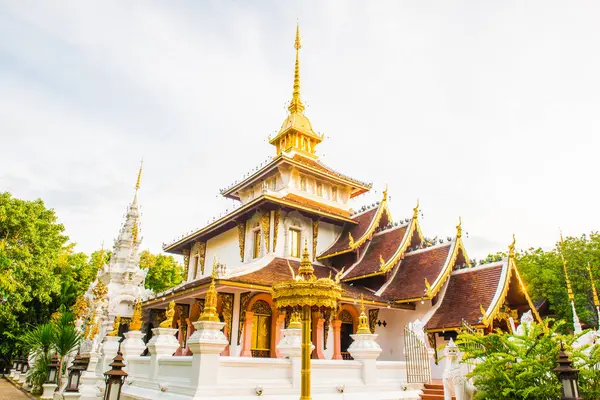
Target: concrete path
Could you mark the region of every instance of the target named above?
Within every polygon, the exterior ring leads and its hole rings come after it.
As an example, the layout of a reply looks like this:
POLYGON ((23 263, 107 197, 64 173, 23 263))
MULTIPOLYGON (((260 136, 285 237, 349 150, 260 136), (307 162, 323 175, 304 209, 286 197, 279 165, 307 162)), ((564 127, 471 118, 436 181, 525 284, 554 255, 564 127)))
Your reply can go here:
POLYGON ((0 400, 14 400, 29 399, 29 397, 27 396, 5 379, 0 378, 0 400))

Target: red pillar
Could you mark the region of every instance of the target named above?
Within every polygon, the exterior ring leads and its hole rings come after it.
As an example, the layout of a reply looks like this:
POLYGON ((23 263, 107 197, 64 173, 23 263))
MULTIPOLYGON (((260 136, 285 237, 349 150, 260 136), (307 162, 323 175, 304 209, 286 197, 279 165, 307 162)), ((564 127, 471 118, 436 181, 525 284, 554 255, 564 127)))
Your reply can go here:
POLYGON ((341 353, 341 327, 342 321, 336 319, 332 321, 331 326, 333 329, 334 346, 334 350, 332 359, 338 360, 342 360, 343 359, 341 353))
POLYGON ((242 350, 240 355, 243 357, 252 357, 251 349, 252 331, 253 319, 254 313, 250 311, 246 311, 244 322, 244 328, 243 337, 242 350))
POLYGON ((316 327, 315 332, 316 330, 316 335, 314 343, 315 347, 315 359, 325 359, 325 356, 323 352, 324 344, 324 326, 325 318, 318 318, 317 320, 316 327))

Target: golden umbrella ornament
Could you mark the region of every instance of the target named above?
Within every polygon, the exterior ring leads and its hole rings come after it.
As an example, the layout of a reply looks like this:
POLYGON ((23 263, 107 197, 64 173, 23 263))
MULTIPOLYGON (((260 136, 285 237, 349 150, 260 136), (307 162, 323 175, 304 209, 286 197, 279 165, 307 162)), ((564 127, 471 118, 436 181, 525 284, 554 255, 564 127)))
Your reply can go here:
POLYGON ((277 308, 290 312, 301 310, 302 321, 301 370, 301 395, 300 400, 311 400, 310 390, 311 364, 310 360, 311 346, 311 313, 313 309, 322 311, 335 310, 343 292, 339 281, 341 273, 336 274, 335 280, 328 278, 317 279, 308 252, 306 240, 299 268, 297 275, 290 266, 292 276, 291 280, 272 285, 272 297, 277 308))

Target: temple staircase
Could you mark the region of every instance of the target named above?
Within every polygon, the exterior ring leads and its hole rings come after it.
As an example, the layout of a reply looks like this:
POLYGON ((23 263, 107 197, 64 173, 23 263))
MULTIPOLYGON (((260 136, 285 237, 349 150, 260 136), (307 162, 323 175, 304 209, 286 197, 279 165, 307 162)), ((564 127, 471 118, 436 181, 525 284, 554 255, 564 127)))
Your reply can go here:
MULTIPOLYGON (((423 393, 419 396, 423 400, 444 400, 444 390, 441 381, 433 381, 432 383, 428 383, 424 384, 423 393)), ((455 397, 452 398, 455 400, 455 397)))

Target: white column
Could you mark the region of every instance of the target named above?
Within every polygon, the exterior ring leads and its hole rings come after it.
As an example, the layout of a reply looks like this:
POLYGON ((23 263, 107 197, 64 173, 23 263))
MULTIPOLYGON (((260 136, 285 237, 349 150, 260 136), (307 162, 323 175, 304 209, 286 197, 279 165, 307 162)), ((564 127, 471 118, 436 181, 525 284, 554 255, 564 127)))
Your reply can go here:
POLYGON ((239 319, 240 303, 241 296, 240 292, 234 292, 233 307, 232 314, 233 312, 231 333, 230 356, 236 357, 240 355, 241 349, 238 343, 239 326, 241 322, 239 319))
POLYGON ((42 385, 43 391, 42 395, 41 395, 40 399, 45 400, 49 400, 53 399, 55 390, 57 388, 57 384, 51 383, 46 383, 42 385))
POLYGON ((79 389, 80 399, 85 400, 96 400, 100 392, 98 385, 98 380, 102 379, 102 375, 98 376, 97 371, 99 361, 101 357, 101 354, 96 352, 92 352, 87 354, 82 354, 83 357, 89 357, 89 362, 86 370, 81 374, 79 389))
POLYGON ((355 360, 360 361, 363 363, 362 372, 363 381, 365 385, 373 385, 377 383, 376 365, 376 361, 382 350, 376 341, 378 334, 356 334, 351 335, 353 342, 348 349, 349 352, 355 360))
MULTIPOLYGON (((292 364, 292 388, 300 388, 301 380, 301 357, 302 329, 290 328, 285 329, 281 329, 282 338, 276 347, 282 357, 290 359, 292 364)), ((311 353, 314 349, 314 345, 311 344, 311 353)))
POLYGON ((221 330, 226 323, 207 321, 197 321, 193 323, 196 330, 188 340, 189 347, 193 353, 192 366, 191 386, 197 389, 196 395, 198 398, 202 397, 202 388, 217 386, 220 361, 220 354, 229 342, 221 330))
POLYGON ((142 339, 146 335, 140 331, 129 331, 124 334, 125 338, 121 345, 121 351, 125 360, 131 356, 139 356, 143 353, 146 348, 146 346, 142 339))
POLYGON ((176 350, 181 346, 175 336, 178 330, 173 328, 152 328, 153 336, 147 346, 151 355, 149 380, 154 380, 158 377, 159 363, 159 358, 171 357, 176 350))

